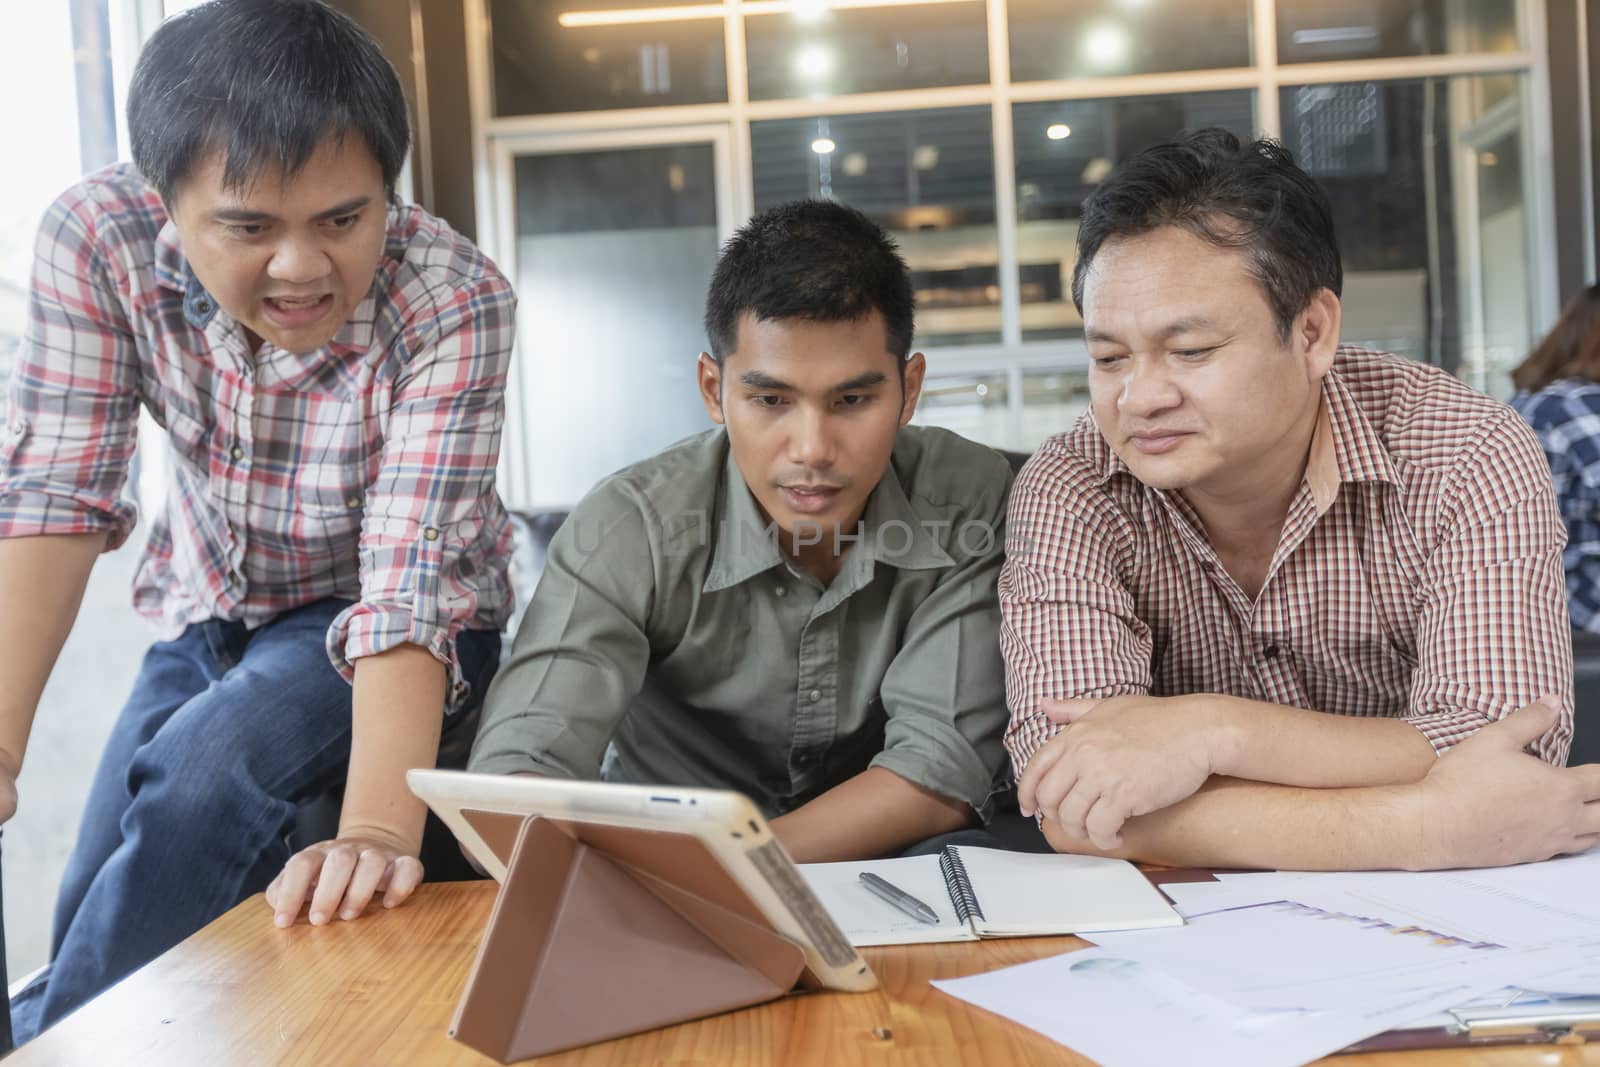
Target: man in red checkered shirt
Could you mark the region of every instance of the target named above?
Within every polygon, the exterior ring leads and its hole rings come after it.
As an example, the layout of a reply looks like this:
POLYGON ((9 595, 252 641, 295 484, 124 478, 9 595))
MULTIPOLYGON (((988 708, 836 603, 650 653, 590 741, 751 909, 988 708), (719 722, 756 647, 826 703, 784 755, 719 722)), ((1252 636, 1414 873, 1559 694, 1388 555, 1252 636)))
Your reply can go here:
POLYGON ((1084 205, 1073 286, 1090 353, 1091 413, 1041 448, 1018 478, 1010 501, 1007 562, 1000 581, 1010 723, 1007 737, 1023 806, 1059 851, 1105 853, 1176 865, 1343 869, 1499 865, 1584 850, 1600 841, 1600 766, 1563 768, 1572 733, 1572 666, 1561 562, 1564 534, 1540 446, 1514 412, 1432 367, 1339 344, 1341 268, 1327 197, 1279 146, 1210 129, 1131 158, 1084 205))
POLYGON ((121 497, 142 408, 169 433, 172 485, 151 526, 133 591, 136 607, 161 627, 102 755, 57 902, 50 968, 12 1001, 18 1038, 27 1038, 247 896, 265 889, 278 925, 356 918, 374 901, 394 907, 418 885, 425 809, 405 788, 405 769, 435 763, 444 719, 472 709, 492 678, 511 598, 505 569, 510 525, 494 488, 515 307, 509 283, 469 242, 393 193, 410 139, 400 82, 374 41, 347 17, 314 0, 226 0, 197 7, 164 23, 143 50, 130 88, 129 125, 134 161, 87 176, 47 210, 37 247, 27 330, 18 357, 0 456, 0 818, 9 818, 30 723, 96 557, 129 537, 135 510, 121 497), (338 836, 291 854, 286 838, 299 804, 346 782, 338 836))

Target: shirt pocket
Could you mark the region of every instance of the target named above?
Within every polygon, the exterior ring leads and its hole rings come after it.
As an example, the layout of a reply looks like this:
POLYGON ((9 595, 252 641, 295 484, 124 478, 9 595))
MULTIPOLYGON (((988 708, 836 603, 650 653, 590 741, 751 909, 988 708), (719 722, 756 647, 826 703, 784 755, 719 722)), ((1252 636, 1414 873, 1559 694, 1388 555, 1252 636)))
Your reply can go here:
POLYGON ((295 503, 305 524, 324 533, 357 531, 360 527, 365 508, 370 473, 368 460, 372 452, 364 425, 353 405, 344 404, 335 419, 308 426, 303 458, 296 468, 294 482, 295 503))
POLYGON ((210 429, 203 421, 178 408, 169 406, 165 414, 166 428, 170 447, 174 455, 193 470, 209 474, 211 459, 209 448, 210 429))

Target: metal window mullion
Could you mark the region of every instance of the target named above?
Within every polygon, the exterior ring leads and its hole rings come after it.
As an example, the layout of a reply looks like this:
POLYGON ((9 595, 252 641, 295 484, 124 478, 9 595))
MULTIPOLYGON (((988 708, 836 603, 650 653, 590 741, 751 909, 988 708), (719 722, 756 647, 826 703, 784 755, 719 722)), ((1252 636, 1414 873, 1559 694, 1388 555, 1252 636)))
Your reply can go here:
POLYGON ((1281 139, 1282 133, 1278 71, 1276 16, 1276 0, 1253 0, 1252 25, 1254 59, 1258 75, 1256 109, 1258 134, 1281 139))
POLYGON ((1023 439, 1025 410, 1024 395, 1024 371, 1019 363, 1011 362, 1004 368, 1007 385, 1007 446, 1012 449, 1021 450, 1027 448, 1023 439))
MULTIPOLYGON (((992 144, 1002 336, 1002 346, 1009 347, 1019 345, 1022 339, 1020 316, 1020 281, 1014 133, 1010 97, 1009 33, 1005 0, 989 0, 986 6, 991 92, 992 144)), ((1018 421, 1013 427, 1014 440, 1021 428, 1018 421)))
POLYGON ((1529 147, 1536 164, 1523 169, 1532 184, 1524 188, 1524 198, 1530 200, 1531 214, 1527 231, 1529 264, 1533 291, 1532 326, 1535 337, 1544 333, 1556 320, 1560 309, 1555 202, 1554 153, 1546 18, 1544 4, 1533 0, 1519 0, 1519 25, 1527 51, 1531 51, 1530 77, 1525 77, 1525 112, 1529 121, 1529 147))
POLYGON ((1520 72, 1538 65, 1540 59, 1538 51, 1524 49, 1513 52, 1467 53, 1453 55, 1412 56, 1344 61, 1327 61, 1279 64, 1274 69, 1280 85, 1300 85, 1374 81, 1419 80, 1431 77, 1448 77, 1520 72))
POLYGON ((1596 213, 1594 174, 1596 166, 1592 106, 1594 69, 1590 61, 1589 49, 1588 4, 1581 2, 1576 5, 1576 32, 1579 43, 1578 54, 1580 95, 1579 108, 1580 172, 1582 187, 1581 194, 1585 282, 1593 285, 1597 276, 1596 213))
POLYGON ((491 136, 500 137, 596 130, 628 131, 723 122, 727 122, 731 116, 731 106, 726 103, 715 103, 618 110, 609 110, 501 117, 488 120, 487 129, 491 136))
POLYGON ((1048 102, 1068 100, 1098 100, 1147 95, 1167 95, 1255 88, 1259 80, 1259 73, 1253 66, 1206 70, 1044 81, 1012 82, 1008 88, 1011 102, 1048 102))
MULTIPOLYGON (((728 100, 728 121, 731 133, 731 171, 734 187, 732 191, 737 225, 754 214, 753 161, 749 107, 747 54, 744 18, 736 0, 729 4, 725 20, 725 57, 728 100)), ((720 235, 724 240, 732 234, 724 233, 720 235)))
POLYGON ((476 226, 479 245, 497 263, 510 264, 512 249, 493 248, 493 236, 496 232, 498 215, 492 149, 494 133, 489 67, 490 61, 488 35, 490 31, 486 0, 466 0, 465 7, 466 62, 468 82, 469 112, 474 152, 474 183, 476 226))
POLYGON ((811 99, 791 99, 752 101, 747 104, 748 115, 757 120, 803 118, 840 115, 919 110, 937 108, 983 105, 991 102, 993 91, 991 84, 974 85, 860 93, 811 99))

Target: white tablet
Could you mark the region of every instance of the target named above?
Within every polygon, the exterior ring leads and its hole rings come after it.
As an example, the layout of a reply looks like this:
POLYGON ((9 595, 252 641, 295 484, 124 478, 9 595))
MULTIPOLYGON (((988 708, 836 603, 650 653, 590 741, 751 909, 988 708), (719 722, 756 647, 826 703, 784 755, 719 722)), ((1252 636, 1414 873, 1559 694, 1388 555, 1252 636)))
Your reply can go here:
POLYGON ((531 815, 549 819, 574 838, 605 848, 605 828, 651 831, 678 839, 662 839, 678 857, 704 858, 720 866, 732 888, 743 895, 772 928, 801 947, 811 974, 823 988, 862 992, 878 985, 874 975, 804 880, 752 801, 734 791, 627 785, 521 776, 486 775, 444 770, 410 770, 407 784, 447 825, 470 856, 492 877, 502 882, 524 820, 531 815))

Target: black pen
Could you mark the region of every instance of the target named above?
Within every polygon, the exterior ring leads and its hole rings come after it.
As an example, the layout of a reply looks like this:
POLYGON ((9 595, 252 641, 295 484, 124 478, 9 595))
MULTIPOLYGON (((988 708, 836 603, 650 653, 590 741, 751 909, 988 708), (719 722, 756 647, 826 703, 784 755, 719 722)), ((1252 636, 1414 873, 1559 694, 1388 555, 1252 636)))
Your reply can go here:
POLYGON ((937 925, 940 921, 937 912, 925 903, 877 875, 867 872, 862 872, 859 877, 862 884, 871 892, 914 919, 927 924, 937 925))

